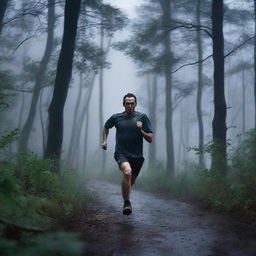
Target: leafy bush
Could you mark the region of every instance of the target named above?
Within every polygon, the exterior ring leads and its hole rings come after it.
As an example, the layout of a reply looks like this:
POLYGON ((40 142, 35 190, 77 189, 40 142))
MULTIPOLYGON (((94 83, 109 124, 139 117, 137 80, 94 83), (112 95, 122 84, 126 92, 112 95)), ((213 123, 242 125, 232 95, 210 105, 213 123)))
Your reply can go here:
POLYGON ((41 256, 46 256, 44 255, 51 256, 59 255, 72 256, 81 255, 82 252, 85 246, 82 242, 78 240, 78 236, 77 234, 61 232, 57 232, 55 233, 51 233, 40 235, 32 237, 28 237, 21 242, 13 240, 9 240, 5 239, 0 240, 0 249, 2 254, 6 256, 32 256, 36 255, 41 256))
MULTIPOLYGON (((238 136, 239 142, 235 148, 229 152, 229 168, 226 176, 220 174, 205 168, 200 167, 195 164, 190 164, 187 170, 175 173, 175 175, 168 175, 165 169, 159 162, 138 178, 137 184, 141 187, 148 190, 169 193, 179 196, 205 200, 211 205, 220 209, 234 213, 239 213, 249 216, 256 217, 256 130, 251 130, 245 134, 238 136)), ((208 145, 207 147, 208 153, 210 153, 208 145)))
MULTIPOLYGON (((85 188, 85 184, 84 179, 73 170, 65 170, 61 177, 56 173, 52 171, 53 161, 39 159, 32 153, 27 153, 18 156, 17 165, 5 162, 0 162, 0 216, 1 220, 7 220, 15 227, 19 225, 26 227, 36 227, 43 229, 49 229, 58 222, 68 217, 84 203, 88 198, 85 188)), ((36 236, 23 232, 17 237, 16 230, 9 232, 7 237, 6 232, 9 226, 4 224, 0 226, 0 234, 3 238, 0 242, 0 252, 7 252, 3 255, 78 255, 82 247, 82 243, 78 241, 75 235, 63 233, 54 233, 36 236), (38 252, 42 250, 42 254, 38 252)))

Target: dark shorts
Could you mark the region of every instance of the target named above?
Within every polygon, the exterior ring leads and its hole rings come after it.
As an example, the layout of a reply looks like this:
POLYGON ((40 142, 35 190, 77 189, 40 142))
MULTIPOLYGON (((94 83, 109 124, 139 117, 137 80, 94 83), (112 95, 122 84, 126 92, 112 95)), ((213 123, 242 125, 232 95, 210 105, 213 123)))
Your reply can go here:
POLYGON ((117 152, 115 152, 114 157, 119 166, 119 168, 121 164, 125 162, 129 162, 130 165, 132 170, 132 175, 136 177, 138 176, 144 161, 144 157, 136 158, 127 157, 121 153, 117 152))

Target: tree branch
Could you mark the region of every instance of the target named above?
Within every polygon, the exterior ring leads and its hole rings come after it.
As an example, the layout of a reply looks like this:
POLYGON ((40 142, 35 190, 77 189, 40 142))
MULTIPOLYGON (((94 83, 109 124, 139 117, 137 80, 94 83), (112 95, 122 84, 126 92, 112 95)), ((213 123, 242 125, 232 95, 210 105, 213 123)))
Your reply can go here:
POLYGON ((11 222, 1 217, 0 218, 0 223, 2 223, 9 226, 13 227, 13 228, 29 232, 33 232, 38 233, 45 232, 48 230, 44 229, 43 229, 36 227, 23 226, 19 224, 11 222))
POLYGON ((198 25, 192 24, 182 24, 177 26, 171 27, 173 26, 168 26, 170 29, 167 31, 172 31, 176 30, 180 28, 190 29, 195 28, 196 30, 200 30, 205 32, 211 39, 212 37, 212 36, 211 32, 208 31, 212 29, 208 28, 210 27, 198 25))
MULTIPOLYGON (((228 53, 225 56, 224 54, 224 58, 228 57, 229 56, 235 52, 237 50, 247 43, 252 39, 256 37, 255 35, 249 38, 239 45, 232 50, 228 53)), ((182 68, 184 67, 193 65, 204 62, 204 61, 213 56, 213 54, 210 55, 200 61, 195 62, 191 63, 188 63, 183 65, 171 72, 171 73, 175 73, 176 72, 182 68)))
POLYGON ((198 61, 190 63, 185 64, 179 67, 170 73, 175 73, 176 72, 182 68, 188 66, 194 65, 200 63, 201 63, 210 58, 214 55, 212 54, 206 57, 200 61, 198 61))
POLYGON ((231 51, 225 55, 224 54, 224 58, 228 57, 229 56, 244 45, 252 39, 256 38, 255 37, 255 35, 251 37, 250 37, 242 43, 236 47, 231 51))

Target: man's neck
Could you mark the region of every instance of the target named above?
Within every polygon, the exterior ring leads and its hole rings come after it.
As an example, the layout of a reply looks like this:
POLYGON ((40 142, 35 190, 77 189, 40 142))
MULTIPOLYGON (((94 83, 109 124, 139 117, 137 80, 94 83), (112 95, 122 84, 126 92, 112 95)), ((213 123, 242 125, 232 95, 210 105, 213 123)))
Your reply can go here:
POLYGON ((125 111, 124 113, 126 114, 124 115, 131 116, 136 112, 134 111, 130 113, 129 113, 125 111))

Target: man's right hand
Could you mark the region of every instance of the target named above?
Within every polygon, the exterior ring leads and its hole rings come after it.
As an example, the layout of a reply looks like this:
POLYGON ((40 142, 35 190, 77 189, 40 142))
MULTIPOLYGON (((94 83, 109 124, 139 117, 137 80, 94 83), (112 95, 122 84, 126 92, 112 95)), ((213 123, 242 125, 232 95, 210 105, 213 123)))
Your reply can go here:
POLYGON ((107 142, 105 142, 107 141, 103 142, 101 147, 102 147, 103 150, 107 150, 107 142))

